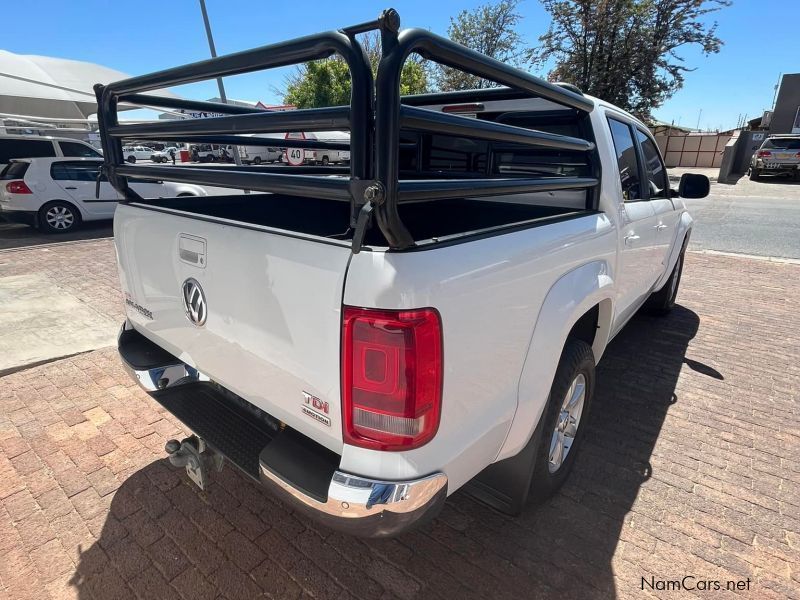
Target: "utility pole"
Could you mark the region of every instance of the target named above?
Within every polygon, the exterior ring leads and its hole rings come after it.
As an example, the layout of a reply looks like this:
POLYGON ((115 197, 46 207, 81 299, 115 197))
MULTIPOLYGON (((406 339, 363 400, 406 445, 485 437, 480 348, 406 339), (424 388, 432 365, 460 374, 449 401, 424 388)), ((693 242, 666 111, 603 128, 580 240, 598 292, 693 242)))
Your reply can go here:
MULTIPOLYGON (((200 5, 208 41, 210 51, 212 58, 216 58, 217 55, 206 7, 205 0, 199 0, 200 5)), ((221 103, 228 104, 227 99, 222 78, 223 77, 216 77, 221 103)), ((233 146, 232 149, 234 162, 237 166, 241 166, 242 164, 238 149, 238 146, 233 146)), ((248 193, 247 189, 244 193, 248 193)))
POLYGON ((697 121, 696 130, 700 131, 699 130, 700 126, 700 121, 702 113, 702 108, 700 108, 697 121))
POLYGON ((774 87, 774 94, 772 103, 771 108, 772 111, 774 111, 776 103, 779 88, 782 77, 782 73, 779 73, 778 80, 774 87))

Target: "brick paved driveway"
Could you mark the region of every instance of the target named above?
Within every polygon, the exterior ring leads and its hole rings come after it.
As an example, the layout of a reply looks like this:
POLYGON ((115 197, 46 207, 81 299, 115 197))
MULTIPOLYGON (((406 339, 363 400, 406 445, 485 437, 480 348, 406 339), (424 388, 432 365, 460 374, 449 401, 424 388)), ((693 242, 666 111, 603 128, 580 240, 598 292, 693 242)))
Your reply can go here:
MULTIPOLYGON (((800 290, 800 266, 690 253, 677 309, 666 319, 637 317, 612 345, 601 366, 593 421, 573 475, 558 497, 516 519, 505 517, 456 492, 435 523, 396 540, 362 541, 331 532, 292 512, 229 467, 206 493, 200 492, 162 458, 164 440, 179 435, 179 425, 125 377, 111 348, 0 377, 0 597, 19 598, 251 598, 262 594, 274 598, 445 598, 628 597, 642 595, 640 578, 673 579, 687 575, 720 581, 751 579, 748 598, 800 598, 800 415, 798 411, 800 328, 796 299, 800 290)), ((674 598, 676 592, 648 592, 674 598)))

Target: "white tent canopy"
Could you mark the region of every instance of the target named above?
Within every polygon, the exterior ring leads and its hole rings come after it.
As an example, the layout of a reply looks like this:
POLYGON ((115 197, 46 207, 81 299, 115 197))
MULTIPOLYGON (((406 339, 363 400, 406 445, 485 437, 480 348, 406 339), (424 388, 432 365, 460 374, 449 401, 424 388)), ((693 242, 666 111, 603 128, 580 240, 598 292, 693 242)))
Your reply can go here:
MULTIPOLYGON (((128 78, 127 74, 94 63, 34 55, 21 55, 0 49, 0 114, 43 119, 85 119, 98 112, 93 87, 96 83, 106 84, 128 78)), ((168 92, 160 91, 158 95, 175 96, 168 92)), ((127 107, 120 106, 121 111, 127 107)))

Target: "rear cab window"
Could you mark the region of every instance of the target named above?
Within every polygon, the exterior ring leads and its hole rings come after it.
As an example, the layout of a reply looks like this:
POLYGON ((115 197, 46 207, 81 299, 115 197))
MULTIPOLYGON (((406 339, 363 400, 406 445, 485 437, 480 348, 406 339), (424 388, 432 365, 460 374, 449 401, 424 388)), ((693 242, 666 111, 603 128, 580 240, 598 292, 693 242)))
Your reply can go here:
POLYGON ((638 201, 643 199, 639 165, 637 151, 631 127, 628 123, 609 116, 608 121, 613 141, 618 166, 624 202, 638 201))
POLYGON ((8 180, 23 179, 30 165, 28 162, 10 162, 0 173, 0 180, 8 180))
POLYGON ((800 137, 796 138, 768 138, 761 147, 763 149, 775 149, 796 150, 800 150, 800 137))

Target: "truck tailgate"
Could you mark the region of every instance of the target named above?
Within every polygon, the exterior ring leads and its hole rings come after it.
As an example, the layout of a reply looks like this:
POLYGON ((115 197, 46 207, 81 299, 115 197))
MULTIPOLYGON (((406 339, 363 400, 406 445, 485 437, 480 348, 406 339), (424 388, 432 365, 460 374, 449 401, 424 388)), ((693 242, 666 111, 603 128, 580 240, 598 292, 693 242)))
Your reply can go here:
POLYGON ((345 276, 351 254, 349 246, 183 216, 122 204, 116 211, 114 223, 116 247, 128 318, 138 331, 174 355, 253 404, 334 451, 341 452, 340 367, 341 306, 345 276), (187 313, 183 297, 185 282, 193 280, 202 290, 205 301, 205 323, 196 325, 187 313))

